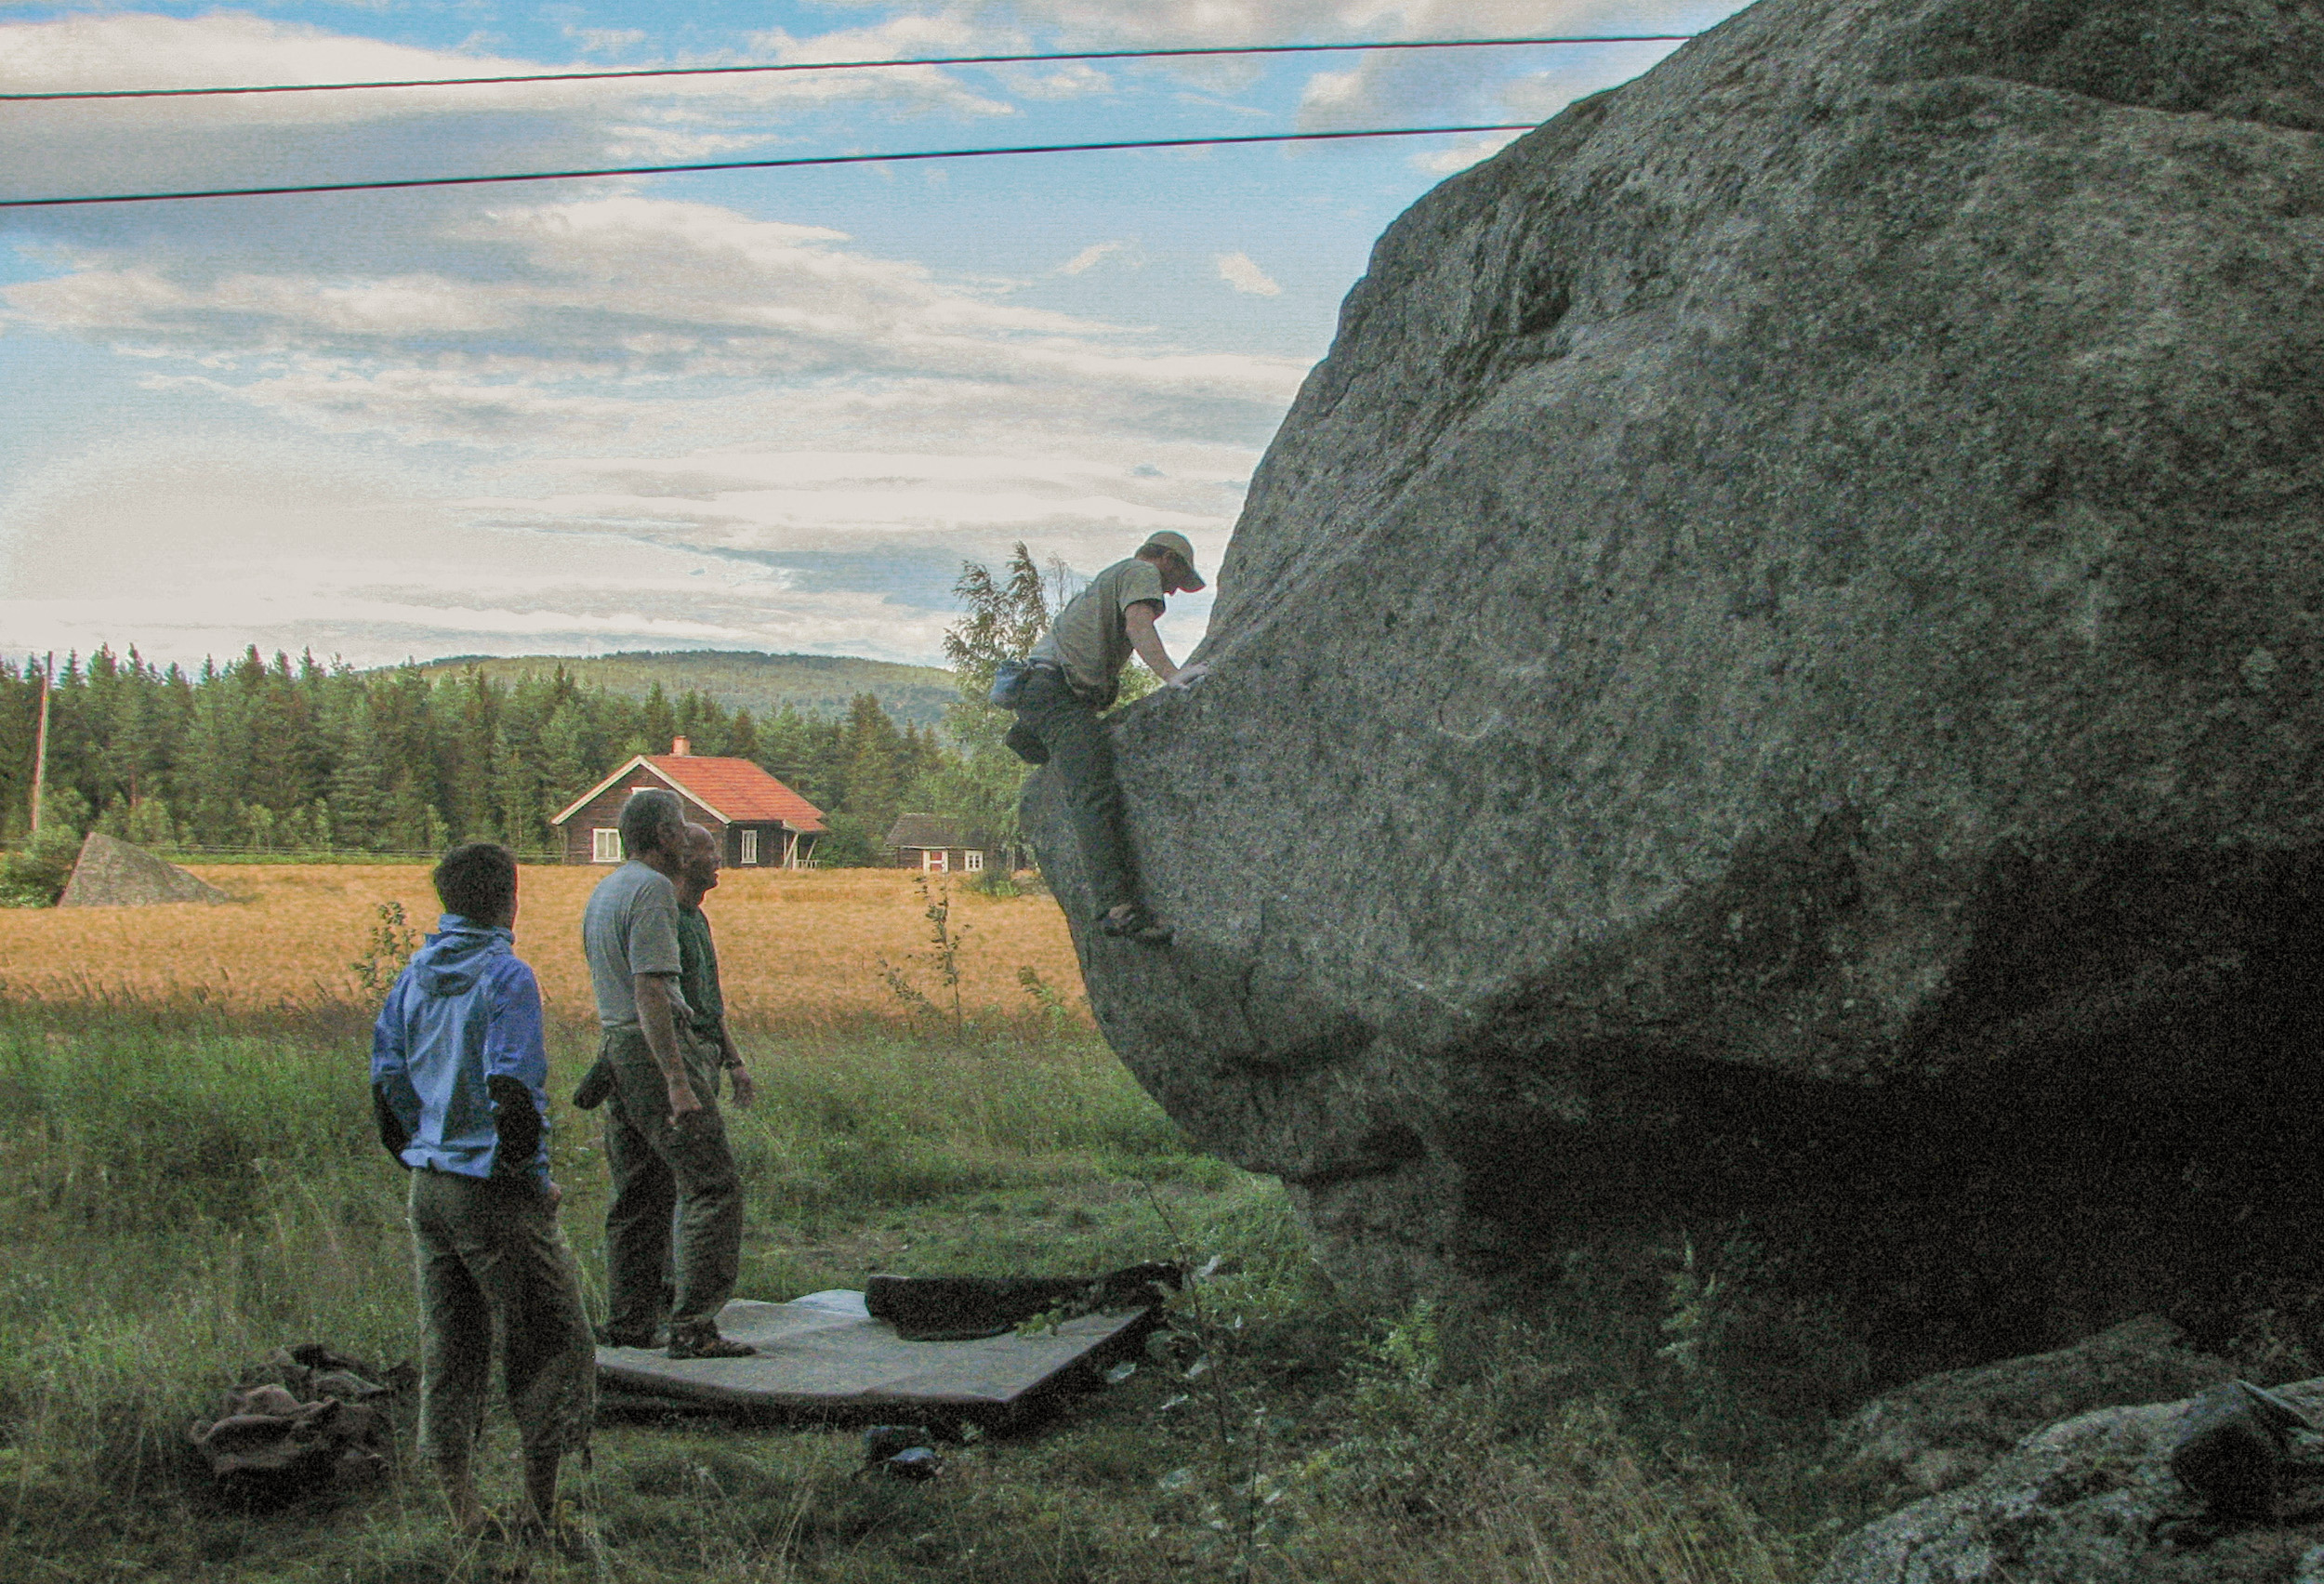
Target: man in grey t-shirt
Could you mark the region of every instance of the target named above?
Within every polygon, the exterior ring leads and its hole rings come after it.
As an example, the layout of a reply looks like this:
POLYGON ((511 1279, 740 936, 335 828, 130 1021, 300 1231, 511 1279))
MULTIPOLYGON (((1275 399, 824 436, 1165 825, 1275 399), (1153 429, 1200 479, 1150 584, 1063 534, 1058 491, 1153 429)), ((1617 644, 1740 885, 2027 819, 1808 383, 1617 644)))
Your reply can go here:
POLYGON ((1104 569, 1063 609, 1028 655, 1029 670, 1015 705, 1018 719, 1006 739, 1012 749, 1032 763, 1049 763, 1061 783, 1089 878, 1100 930, 1108 934, 1158 944, 1169 940, 1169 931, 1153 917, 1141 898, 1130 851, 1122 830, 1121 794, 1106 733, 1098 715, 1117 698, 1119 673, 1133 651, 1166 685, 1185 686, 1205 672, 1204 666, 1176 667, 1162 643, 1154 625, 1166 609, 1165 595, 1206 587, 1194 565, 1192 546, 1182 535, 1166 531, 1154 534, 1132 558, 1104 569))
POLYGON ((715 1317, 732 1294, 738 1269, 743 1211, 741 1189, 717 1102, 719 1054, 692 1038, 679 982, 678 904, 673 880, 683 862, 686 828, 677 795, 654 787, 636 793, 618 822, 627 861, 596 886, 585 909, 581 934, 604 1036, 599 1064, 612 1081, 605 1135, 614 1192, 607 1216, 609 1312, 604 1339, 614 1346, 651 1347, 667 1303, 671 1358, 747 1357, 755 1349, 720 1337, 715 1317), (665 1287, 675 1244, 675 1291, 665 1287))

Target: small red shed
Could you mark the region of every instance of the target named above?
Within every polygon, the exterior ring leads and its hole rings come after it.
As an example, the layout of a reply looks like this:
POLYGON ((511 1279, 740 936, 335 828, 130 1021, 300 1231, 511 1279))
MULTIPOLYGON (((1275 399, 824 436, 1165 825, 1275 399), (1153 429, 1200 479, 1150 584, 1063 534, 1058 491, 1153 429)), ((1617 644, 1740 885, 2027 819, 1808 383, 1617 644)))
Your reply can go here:
POLYGON ((666 756, 635 755, 550 821, 561 834, 567 864, 618 864, 624 857, 618 829, 620 810, 634 792, 654 786, 676 792, 685 805, 688 821, 706 825, 719 835, 725 866, 802 868, 810 858, 815 838, 825 831, 821 810, 748 759, 693 755, 682 736, 666 756))

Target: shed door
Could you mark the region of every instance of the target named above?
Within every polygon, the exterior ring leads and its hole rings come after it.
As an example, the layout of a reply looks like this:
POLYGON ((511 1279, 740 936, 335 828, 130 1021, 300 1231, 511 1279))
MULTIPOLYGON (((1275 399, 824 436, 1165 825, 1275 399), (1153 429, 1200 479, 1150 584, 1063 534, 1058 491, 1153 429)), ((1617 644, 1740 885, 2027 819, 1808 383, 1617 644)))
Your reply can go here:
POLYGON ((948 851, 942 849, 929 849, 923 851, 923 870, 929 872, 948 872, 948 851))

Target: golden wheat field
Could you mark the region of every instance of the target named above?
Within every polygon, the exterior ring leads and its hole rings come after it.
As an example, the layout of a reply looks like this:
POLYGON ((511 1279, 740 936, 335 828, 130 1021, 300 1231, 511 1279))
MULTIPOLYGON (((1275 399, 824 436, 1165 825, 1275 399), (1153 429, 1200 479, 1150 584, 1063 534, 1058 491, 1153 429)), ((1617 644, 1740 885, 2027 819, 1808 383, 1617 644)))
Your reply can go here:
MULTIPOLYGON (((238 899, 235 906, 194 905, 0 911, 0 994, 47 999, 205 1000, 242 1008, 363 996, 353 964, 368 953, 381 904, 400 903, 415 930, 431 930, 439 911, 425 867, 414 865, 203 865, 200 877, 238 899)), ((902 1011, 879 962, 884 956, 932 997, 939 992, 933 967, 910 958, 931 952, 925 902, 910 872, 890 870, 728 872, 704 906, 713 924, 730 1010, 740 1018, 789 1021, 902 1011)), ((1034 1010, 1019 974, 1027 966, 1068 1002, 1079 1006, 1082 981, 1058 905, 1045 894, 991 898, 953 882, 950 921, 961 933, 961 995, 968 1015, 1034 1010)), ((606 871, 593 867, 528 866, 522 871, 517 952, 535 968, 551 1016, 586 1021, 593 1010, 577 931, 586 895, 606 871)))

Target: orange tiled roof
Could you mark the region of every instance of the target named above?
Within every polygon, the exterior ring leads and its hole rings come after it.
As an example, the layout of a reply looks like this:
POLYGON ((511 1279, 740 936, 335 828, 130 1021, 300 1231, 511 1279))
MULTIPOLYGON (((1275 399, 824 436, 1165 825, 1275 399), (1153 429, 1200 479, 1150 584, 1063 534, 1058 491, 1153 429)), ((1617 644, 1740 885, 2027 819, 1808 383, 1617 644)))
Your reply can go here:
POLYGON ((685 755, 644 756, 645 763, 731 823, 780 821, 798 832, 823 832, 823 812, 755 763, 748 759, 685 755))

